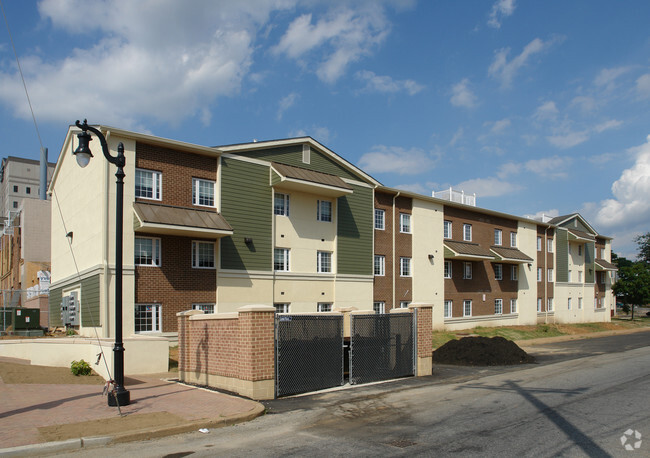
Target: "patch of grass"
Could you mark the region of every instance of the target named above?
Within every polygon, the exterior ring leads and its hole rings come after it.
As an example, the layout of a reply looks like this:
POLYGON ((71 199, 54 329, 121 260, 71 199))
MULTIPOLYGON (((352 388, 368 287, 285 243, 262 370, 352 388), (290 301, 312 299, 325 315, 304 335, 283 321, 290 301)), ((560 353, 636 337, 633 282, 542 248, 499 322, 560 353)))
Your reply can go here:
POLYGON ((565 334, 555 325, 540 324, 535 326, 523 326, 501 327, 478 327, 473 329, 472 332, 480 336, 489 337, 493 337, 498 336, 503 337, 509 340, 522 340, 538 338, 559 336, 565 334))
POLYGON ((169 371, 177 371, 178 369, 178 345, 169 348, 169 371))
POLYGON ((458 337, 455 333, 451 332, 441 331, 433 331, 433 340, 432 345, 433 349, 438 348, 448 342, 448 341, 458 339, 458 337))

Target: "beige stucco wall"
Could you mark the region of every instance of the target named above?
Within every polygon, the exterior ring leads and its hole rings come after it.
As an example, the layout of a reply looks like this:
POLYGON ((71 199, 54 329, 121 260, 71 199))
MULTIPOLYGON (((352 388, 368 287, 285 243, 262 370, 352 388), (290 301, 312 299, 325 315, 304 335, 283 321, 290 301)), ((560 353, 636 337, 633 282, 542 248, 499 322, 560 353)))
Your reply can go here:
POLYGON ((51 241, 50 235, 51 213, 51 202, 46 200, 28 199, 24 199, 22 208, 21 219, 21 235, 22 239, 21 250, 21 256, 25 261, 42 262, 49 262, 51 241))
POLYGON ((246 305, 255 304, 272 305, 273 291, 273 274, 266 272, 262 272, 258 273, 252 272, 219 270, 217 274, 217 303, 215 308, 215 312, 235 312, 238 308, 246 305))
POLYGON ((412 222, 413 226, 412 245, 412 266, 413 270, 412 283, 412 303, 433 304, 433 329, 440 329, 444 324, 444 273, 443 221, 444 219, 443 208, 440 204, 423 200, 413 199, 412 204, 412 222), (433 260, 429 259, 429 255, 433 255, 433 260))
POLYGON ((359 310, 373 311, 373 280, 372 276, 362 277, 364 276, 337 276, 335 284, 335 293, 334 306, 338 308, 344 308, 353 307, 359 310))

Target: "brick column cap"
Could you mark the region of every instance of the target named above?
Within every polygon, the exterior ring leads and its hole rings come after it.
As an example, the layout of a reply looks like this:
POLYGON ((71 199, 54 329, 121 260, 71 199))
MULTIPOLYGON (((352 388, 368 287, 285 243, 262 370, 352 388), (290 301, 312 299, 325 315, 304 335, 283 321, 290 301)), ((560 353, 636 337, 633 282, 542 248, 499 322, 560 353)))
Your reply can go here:
POLYGON ((409 304, 408 308, 413 308, 411 309, 420 308, 433 308, 434 304, 430 303, 418 302, 414 303, 409 304))
POLYGON ((377 313, 373 310, 355 310, 350 312, 351 315, 364 315, 375 314, 377 313))
POLYGON ((389 313, 408 313, 412 313, 412 310, 409 308, 393 308, 395 309, 391 309, 389 313))
POLYGON ((175 315, 179 317, 186 316, 190 316, 199 314, 203 314, 205 313, 201 310, 185 310, 187 311, 179 312, 175 315))
POLYGON ((335 307, 333 311, 342 312, 353 312, 358 310, 358 308, 353 306, 348 306, 350 307, 335 307))
POLYGON ((239 313, 256 312, 271 312, 275 313, 275 307, 267 305, 263 305, 259 304, 257 305, 249 305, 240 307, 237 309, 239 313))

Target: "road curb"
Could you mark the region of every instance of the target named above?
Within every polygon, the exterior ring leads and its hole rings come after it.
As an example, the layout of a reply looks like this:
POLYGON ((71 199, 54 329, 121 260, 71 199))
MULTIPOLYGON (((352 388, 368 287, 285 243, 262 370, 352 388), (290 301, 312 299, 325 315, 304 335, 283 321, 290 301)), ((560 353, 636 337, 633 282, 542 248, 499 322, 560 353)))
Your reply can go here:
POLYGON ((39 443, 0 449, 0 456, 7 457, 41 456, 47 454, 66 452, 70 452, 84 448, 91 448, 105 446, 114 443, 120 443, 157 438, 196 431, 202 428, 218 428, 233 425, 252 420, 264 414, 266 407, 257 402, 255 407, 246 413, 240 413, 213 419, 196 420, 177 425, 146 429, 108 436, 85 437, 53 442, 39 443))

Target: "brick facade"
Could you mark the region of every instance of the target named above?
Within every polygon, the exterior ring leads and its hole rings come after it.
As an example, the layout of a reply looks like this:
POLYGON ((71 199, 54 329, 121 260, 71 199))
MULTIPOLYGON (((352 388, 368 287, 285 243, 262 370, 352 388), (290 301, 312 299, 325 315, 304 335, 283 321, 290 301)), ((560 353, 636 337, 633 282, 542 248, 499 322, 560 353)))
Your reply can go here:
MULTIPOLYGON (((541 312, 547 312, 547 299, 554 298, 554 282, 548 282, 547 269, 554 268, 554 251, 548 252, 548 246, 549 240, 553 241, 554 237, 554 229, 538 226, 537 229, 537 237, 541 237, 541 251, 537 251, 536 269, 542 269, 541 281, 537 281, 537 293, 537 298, 542 298, 541 312), (546 287, 546 296, 544 292, 544 287, 546 287), (544 257, 546 257, 546 263, 544 258, 544 257)), ((535 272, 535 278, 537 279, 537 272, 535 272)))

